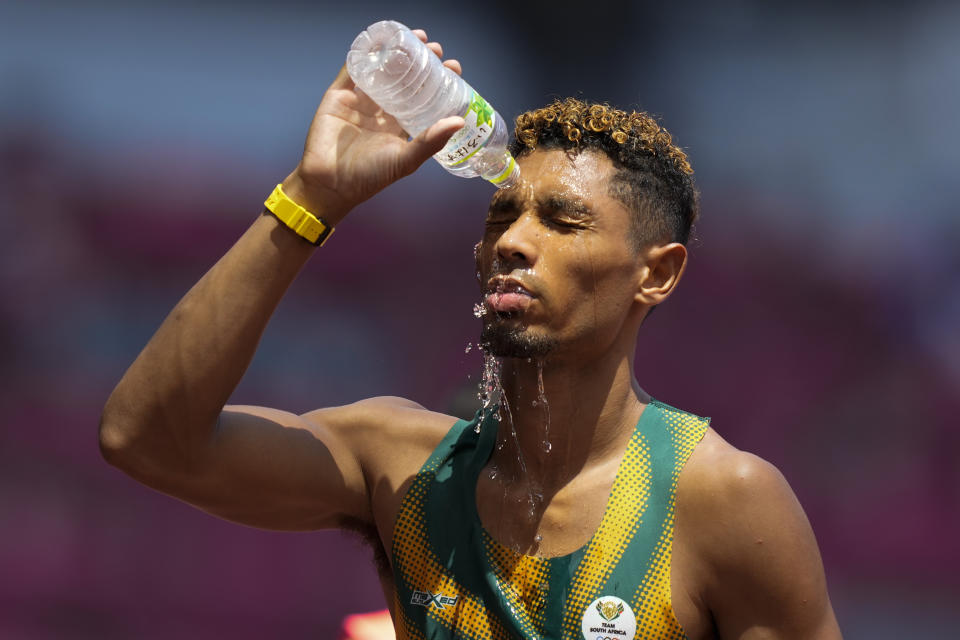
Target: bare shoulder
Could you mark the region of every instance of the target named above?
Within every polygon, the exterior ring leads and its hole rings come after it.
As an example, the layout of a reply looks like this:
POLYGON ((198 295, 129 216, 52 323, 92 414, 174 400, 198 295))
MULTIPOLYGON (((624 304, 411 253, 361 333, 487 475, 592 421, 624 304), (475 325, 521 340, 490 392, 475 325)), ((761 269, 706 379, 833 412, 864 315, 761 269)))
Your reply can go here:
POLYGON ((361 469, 375 528, 383 549, 391 549, 393 526, 404 494, 417 473, 453 425, 457 422, 457 418, 428 410, 418 403, 400 397, 375 397, 344 406, 314 411, 303 416, 308 420, 324 424, 353 454, 361 469))
POLYGON ((416 402, 403 398, 391 396, 383 396, 366 399, 344 406, 316 410, 304 415, 305 419, 322 423, 353 451, 358 460, 367 472, 378 472, 380 467, 406 466, 412 464, 418 468, 456 421, 454 417, 431 411, 416 402))
POLYGON ((814 533, 800 504, 784 476, 775 466, 753 454, 738 450, 709 428, 681 474, 677 492, 677 512, 678 530, 682 522, 684 543, 703 569, 699 579, 702 597, 716 622, 721 637, 836 638, 840 636, 828 597, 823 567, 814 533))
POLYGON ((682 473, 678 488, 678 498, 686 504, 697 506, 696 513, 703 518, 714 516, 719 512, 754 510, 762 517, 771 506, 799 508, 799 504, 782 473, 773 465, 758 456, 733 447, 710 427, 691 456, 682 473))
POLYGON ((456 421, 454 417, 428 410, 418 403, 399 397, 384 396, 366 399, 344 406, 317 410, 304 415, 306 419, 324 424, 352 453, 362 469, 368 487, 372 488, 385 484, 394 489, 416 473, 456 421))

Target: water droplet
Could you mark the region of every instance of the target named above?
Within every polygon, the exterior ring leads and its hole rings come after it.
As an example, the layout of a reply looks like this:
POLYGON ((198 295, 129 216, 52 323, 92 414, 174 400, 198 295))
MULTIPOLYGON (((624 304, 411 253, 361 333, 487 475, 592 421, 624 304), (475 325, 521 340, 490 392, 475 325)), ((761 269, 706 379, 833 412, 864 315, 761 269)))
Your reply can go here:
POLYGON ((543 376, 543 360, 538 360, 538 397, 535 406, 538 402, 543 409, 544 417, 544 431, 543 450, 549 453, 553 446, 550 442, 550 414, 549 405, 545 395, 543 376))
POLYGON ((538 534, 537 534, 534 539, 534 541, 538 544, 542 542, 542 535, 538 534))
POLYGON ((468 343, 466 346, 464 353, 469 353, 472 349, 473 346, 472 343, 468 343))
POLYGON ((491 480, 496 478, 498 474, 497 470, 495 469, 491 469, 488 475, 491 480))
MULTIPOLYGON (((479 386, 478 398, 481 402, 484 412, 501 399, 502 395, 502 387, 500 383, 500 371, 501 361, 484 350, 484 365, 481 382, 479 386)), ((499 411, 496 419, 500 420, 499 411)))
POLYGON ((474 251, 474 256, 475 260, 479 260, 480 252, 482 244, 481 242, 477 242, 474 246, 473 253, 474 251))
POLYGON ((473 309, 473 314, 476 318, 480 318, 486 315, 487 311, 486 307, 480 303, 475 303, 473 309))
POLYGON ((479 434, 481 431, 481 426, 479 421, 474 428, 475 433, 479 434))

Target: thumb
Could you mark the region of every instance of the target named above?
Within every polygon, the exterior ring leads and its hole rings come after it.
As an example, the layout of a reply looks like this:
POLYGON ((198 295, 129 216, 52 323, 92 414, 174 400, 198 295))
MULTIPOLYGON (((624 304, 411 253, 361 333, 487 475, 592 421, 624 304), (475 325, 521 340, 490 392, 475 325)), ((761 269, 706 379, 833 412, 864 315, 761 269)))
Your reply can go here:
POLYGON ((347 70, 345 63, 339 71, 333 82, 331 84, 328 90, 335 89, 352 89, 355 85, 347 70))
POLYGON ((458 116, 451 116, 440 120, 409 142, 404 151, 404 165, 408 166, 409 172, 413 171, 429 158, 442 149, 452 135, 465 125, 465 120, 458 116))

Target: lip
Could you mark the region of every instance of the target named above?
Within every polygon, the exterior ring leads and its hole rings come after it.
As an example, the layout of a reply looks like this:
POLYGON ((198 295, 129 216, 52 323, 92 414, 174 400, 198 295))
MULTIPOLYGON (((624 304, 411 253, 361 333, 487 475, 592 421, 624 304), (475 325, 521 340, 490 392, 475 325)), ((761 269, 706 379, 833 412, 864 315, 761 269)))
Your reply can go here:
POLYGON ((513 277, 497 276, 488 281, 487 291, 484 301, 487 307, 498 313, 522 313, 529 307, 535 296, 521 281, 513 277))
POLYGON ((488 282, 486 289, 486 294, 518 294, 527 296, 532 298, 537 296, 534 292, 520 280, 514 277, 501 275, 491 278, 488 282))

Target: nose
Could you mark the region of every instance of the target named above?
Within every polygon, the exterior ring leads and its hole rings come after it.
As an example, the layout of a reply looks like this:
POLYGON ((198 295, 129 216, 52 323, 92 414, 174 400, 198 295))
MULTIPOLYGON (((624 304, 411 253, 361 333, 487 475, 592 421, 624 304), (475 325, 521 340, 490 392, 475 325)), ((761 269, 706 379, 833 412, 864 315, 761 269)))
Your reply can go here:
POLYGON ((495 247, 497 256, 508 265, 519 264, 526 267, 533 266, 538 257, 539 237, 539 226, 535 215, 531 213, 524 213, 511 223, 507 229, 497 239, 495 247))

